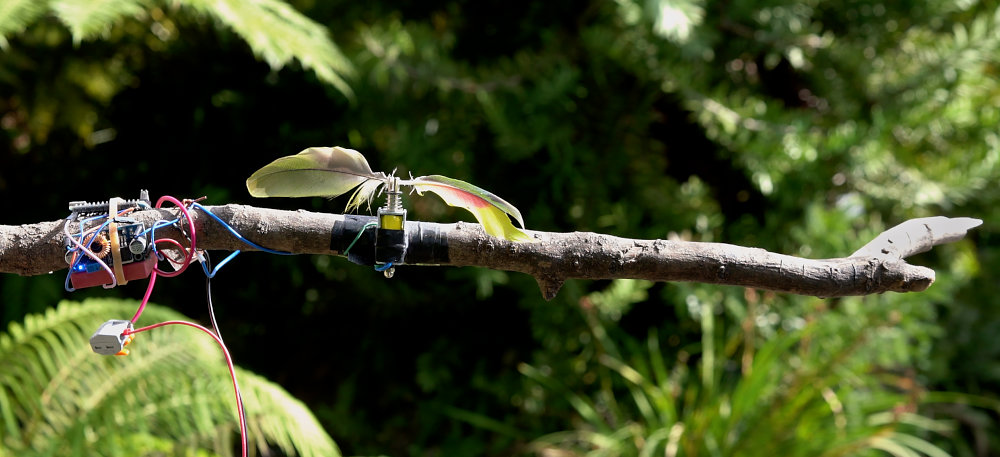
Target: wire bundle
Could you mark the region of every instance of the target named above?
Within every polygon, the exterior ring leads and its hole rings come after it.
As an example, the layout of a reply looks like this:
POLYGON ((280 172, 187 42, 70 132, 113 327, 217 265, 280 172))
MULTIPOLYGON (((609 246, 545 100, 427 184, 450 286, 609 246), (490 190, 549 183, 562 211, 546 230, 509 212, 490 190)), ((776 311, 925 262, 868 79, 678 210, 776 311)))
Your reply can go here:
MULTIPOLYGON (((292 253, 267 249, 245 238, 231 226, 206 208, 192 200, 180 201, 172 196, 163 196, 157 202, 154 208, 161 208, 164 203, 171 203, 179 209, 180 216, 172 220, 157 221, 143 233, 153 239, 151 249, 159 260, 168 259, 156 246, 164 242, 183 254, 183 258, 177 261, 175 271, 167 271, 155 266, 149 276, 149 281, 144 295, 131 321, 134 325, 142 314, 151 296, 157 276, 174 277, 184 272, 193 260, 197 258, 206 276, 206 294, 212 329, 188 321, 167 321, 125 331, 123 337, 169 325, 183 325, 203 331, 212 337, 222 350, 229 370, 236 399, 241 439, 241 456, 246 457, 248 449, 246 415, 241 393, 230 353, 223 340, 216 321, 212 304, 210 282, 220 269, 242 251, 236 250, 212 268, 206 252, 198 251, 196 245, 196 230, 191 214, 191 210, 199 210, 212 218, 243 243, 256 249, 273 254, 288 255, 292 253), (156 229, 174 225, 187 239, 188 247, 171 238, 155 238, 156 229), (186 221, 186 230, 181 222, 186 221)), ((73 213, 64 225, 64 234, 73 246, 70 267, 65 286, 68 291, 74 291, 70 286, 70 276, 74 268, 86 255, 112 276, 112 282, 103 287, 112 288, 118 285, 113 271, 102 258, 106 256, 99 236, 108 226, 112 218, 107 215, 95 216, 80 221, 78 235, 70 234, 70 227, 77 216, 73 213), (97 221, 106 217, 106 222, 85 230, 87 224, 97 221), (89 247, 96 241, 102 246, 101 252, 95 252, 89 247)), ((134 206, 117 212, 116 218, 134 211, 134 206)), ((140 206, 149 206, 140 202, 140 206)))
MULTIPOLYGON (((105 215, 95 216, 81 220, 79 224, 80 229, 78 238, 71 234, 69 229, 76 216, 76 212, 67 217, 63 230, 66 237, 75 248, 71 251, 70 266, 64 286, 69 293, 75 290, 70 285, 70 276, 74 268, 83 260, 84 256, 89 257, 111 276, 112 283, 103 286, 106 290, 118 286, 116 276, 109 265, 103 260, 112 247, 106 241, 100 242, 104 238, 103 233, 109 226, 111 219, 105 215), (86 230, 85 225, 103 218, 107 218, 106 222, 86 230), (96 240, 102 247, 101 253, 95 252, 91 247, 96 240)), ((115 217, 121 217, 135 210, 134 206, 117 212, 115 217)), ((143 201, 140 205, 146 205, 143 201)))

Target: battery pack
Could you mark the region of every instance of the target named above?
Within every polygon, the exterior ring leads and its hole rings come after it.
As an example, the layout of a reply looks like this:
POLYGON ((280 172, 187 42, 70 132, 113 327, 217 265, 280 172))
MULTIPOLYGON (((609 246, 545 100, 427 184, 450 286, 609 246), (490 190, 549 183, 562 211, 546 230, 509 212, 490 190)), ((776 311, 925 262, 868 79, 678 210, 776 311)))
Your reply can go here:
MULTIPOLYGON (((78 289, 113 283, 112 276, 105 270, 95 263, 90 263, 78 266, 96 268, 96 271, 86 271, 86 269, 81 269, 84 271, 75 271, 70 274, 70 280, 73 288, 78 289)), ((124 276, 127 281, 137 280, 145 278, 149 276, 153 270, 156 264, 156 256, 148 256, 145 260, 126 264, 122 267, 124 276)))

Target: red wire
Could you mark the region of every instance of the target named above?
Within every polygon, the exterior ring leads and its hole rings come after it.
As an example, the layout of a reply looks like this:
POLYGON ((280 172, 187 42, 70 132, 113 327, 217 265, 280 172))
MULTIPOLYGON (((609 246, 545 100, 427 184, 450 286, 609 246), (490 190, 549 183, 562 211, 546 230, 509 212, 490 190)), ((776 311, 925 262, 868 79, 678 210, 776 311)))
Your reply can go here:
POLYGON ((144 296, 140 304, 131 321, 134 324, 138 319, 142 313, 151 295, 155 282, 158 272, 154 271, 150 274, 148 286, 144 296))
MULTIPOLYGON (((183 272, 190 264, 196 248, 196 233, 192 218, 186 207, 176 198, 168 196, 163 196, 157 201, 156 208, 160 208, 164 202, 171 202, 179 208, 188 222, 189 230, 190 249, 185 249, 181 243, 173 239, 167 238, 154 240, 153 245, 163 242, 172 243, 181 251, 185 253, 184 260, 180 267, 175 272, 166 272, 155 266, 150 275, 147 289, 141 302, 131 321, 133 324, 138 320, 150 298, 158 274, 165 277, 174 277, 183 272)), ((223 351, 230 374, 237 403, 241 438, 242 457, 246 457, 248 447, 246 418, 242 398, 230 353, 220 337, 205 327, 194 323, 183 321, 166 321, 132 330, 126 330, 123 335, 135 334, 167 325, 186 325, 200 330, 210 335, 223 351)))
MULTIPOLYGON (((163 196, 156 202, 156 208, 160 208, 165 201, 175 204, 181 211, 187 220, 189 228, 190 249, 185 250, 182 246, 181 249, 185 254, 184 260, 180 267, 175 272, 169 272, 162 270, 154 266, 154 272, 158 273, 162 276, 167 277, 175 277, 182 273, 188 266, 193 258, 193 254, 196 248, 196 238, 195 227, 191 216, 187 209, 180 201, 173 197, 169 196, 163 196)), ((154 242, 159 242, 159 239, 154 242)))
POLYGON ((223 351, 230 374, 234 391, 236 397, 240 429, 241 437, 241 456, 246 457, 248 445, 247 440, 247 429, 246 420, 242 398, 236 376, 234 366, 229 352, 223 341, 214 333, 210 330, 200 325, 190 322, 173 320, 175 321, 166 321, 132 330, 126 330, 122 335, 134 334, 161 327, 168 325, 183 325, 195 328, 204 332, 211 336, 223 351))
POLYGON ((162 239, 158 239, 153 243, 159 243, 163 242, 170 243, 174 244, 178 249, 183 251, 185 249, 181 243, 173 239, 169 238, 160 238, 162 239))
MULTIPOLYGON (((156 269, 150 274, 148 286, 144 296, 136 312, 131 320, 133 324, 138 320, 150 298, 155 282, 159 270, 156 269)), ((184 250, 183 246, 175 240, 167 238, 155 240, 154 244, 163 242, 172 243, 182 250, 184 250)))

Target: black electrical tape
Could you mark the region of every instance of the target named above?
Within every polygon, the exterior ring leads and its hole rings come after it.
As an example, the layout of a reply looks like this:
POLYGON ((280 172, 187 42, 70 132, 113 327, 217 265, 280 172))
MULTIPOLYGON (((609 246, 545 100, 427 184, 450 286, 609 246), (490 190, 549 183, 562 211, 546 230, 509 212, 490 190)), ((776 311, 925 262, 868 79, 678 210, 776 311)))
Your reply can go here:
POLYGON ((395 265, 403 264, 407 248, 407 238, 404 230, 392 230, 379 228, 377 232, 375 246, 375 260, 377 264, 386 264, 391 263, 395 265))
POLYGON ((369 227, 365 230, 365 226, 371 223, 376 223, 376 218, 372 216, 345 215, 344 219, 335 223, 331 231, 330 250, 341 253, 351 247, 347 254, 348 260, 356 264, 368 266, 375 266, 375 226, 369 227), (358 233, 363 231, 359 238, 358 233))
POLYGON ((448 247, 447 229, 454 227, 450 224, 446 225, 442 224, 425 222, 415 222, 407 221, 405 227, 409 240, 406 253, 406 259, 409 264, 424 264, 428 265, 437 264, 446 264, 450 262, 448 247))
MULTIPOLYGON (((408 221, 405 224, 405 233, 408 240, 405 249, 405 259, 408 264, 416 265, 449 264, 449 259, 447 230, 454 228, 452 224, 441 224, 428 222, 408 221)), ((360 265, 371 266, 375 265, 375 243, 376 231, 375 227, 369 227, 358 239, 352 247, 351 243, 368 223, 377 223, 377 218, 373 216, 345 215, 344 221, 335 222, 331 232, 330 250, 342 254, 349 246, 348 259, 352 262, 360 265)))

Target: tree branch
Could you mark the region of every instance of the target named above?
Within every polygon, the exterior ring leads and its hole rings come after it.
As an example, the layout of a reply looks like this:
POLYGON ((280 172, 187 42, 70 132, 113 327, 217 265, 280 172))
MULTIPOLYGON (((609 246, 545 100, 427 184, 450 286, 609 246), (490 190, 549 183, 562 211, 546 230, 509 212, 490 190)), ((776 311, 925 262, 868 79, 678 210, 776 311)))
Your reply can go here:
MULTIPOLYGON (((888 230, 847 258, 814 260, 779 254, 760 249, 717 243, 630 239, 595 233, 561 233, 528 231, 538 242, 516 243, 487 236, 478 224, 461 223, 447 224, 407 221, 408 246, 404 264, 472 266, 526 273, 536 278, 546 299, 554 297, 566 279, 609 279, 628 278, 661 281, 685 281, 732 285, 823 297, 923 291, 933 283, 936 274, 931 269, 907 264, 903 259, 937 245, 962 239, 967 231, 983 223, 980 219, 933 217, 910 220, 888 230)), ((374 230, 364 230, 365 224, 375 221, 375 217, 278 210, 240 205, 206 207, 249 239, 267 248, 300 254, 343 255, 353 240, 357 240, 346 257, 356 263, 372 265, 375 239, 374 230)), ((0 272, 34 276, 66 268, 64 220, 17 226, 0 226, 0 272)), ((199 250, 252 250, 201 211, 192 211, 199 250)), ((176 219, 178 210, 161 209, 136 212, 129 215, 149 226, 156 221, 176 219)), ((167 237, 186 242, 182 233, 171 227, 156 230, 157 239, 167 237)))

